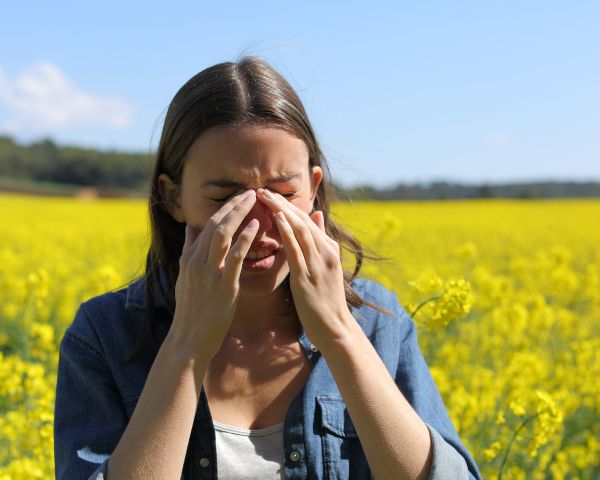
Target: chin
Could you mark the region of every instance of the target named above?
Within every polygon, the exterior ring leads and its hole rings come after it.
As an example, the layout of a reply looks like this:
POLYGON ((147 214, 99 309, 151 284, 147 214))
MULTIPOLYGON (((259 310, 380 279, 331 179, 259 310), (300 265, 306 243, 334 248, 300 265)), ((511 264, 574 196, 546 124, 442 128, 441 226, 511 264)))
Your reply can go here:
POLYGON ((284 249, 275 251, 270 259, 266 259, 258 264, 252 261, 244 260, 244 264, 239 279, 240 291, 240 295, 246 296, 257 297, 269 295, 275 292, 281 285, 289 273, 289 268, 284 249))
POLYGON ((261 274, 245 275, 243 271, 239 282, 241 296, 258 297, 270 295, 280 288, 283 282, 289 273, 289 270, 286 263, 285 268, 280 268, 276 275, 266 274, 266 271, 261 274))

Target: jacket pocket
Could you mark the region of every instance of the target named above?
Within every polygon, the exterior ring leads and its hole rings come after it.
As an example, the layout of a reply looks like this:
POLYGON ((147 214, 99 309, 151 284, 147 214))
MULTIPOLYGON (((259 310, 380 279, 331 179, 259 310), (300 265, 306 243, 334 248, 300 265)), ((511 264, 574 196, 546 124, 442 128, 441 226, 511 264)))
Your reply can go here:
POLYGON ((342 397, 336 396, 317 395, 316 399, 320 412, 320 417, 324 472, 324 478, 332 480, 363 479, 371 479, 371 473, 359 438, 342 397))

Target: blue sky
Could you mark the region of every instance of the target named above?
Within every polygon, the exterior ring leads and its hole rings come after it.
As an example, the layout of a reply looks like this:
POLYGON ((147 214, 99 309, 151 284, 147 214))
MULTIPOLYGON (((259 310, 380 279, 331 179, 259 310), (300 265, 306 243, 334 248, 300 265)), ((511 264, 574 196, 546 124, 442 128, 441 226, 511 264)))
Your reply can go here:
POLYGON ((177 89, 195 73, 217 62, 233 60, 242 52, 266 57, 300 93, 329 160, 335 178, 348 186, 359 183, 386 186, 400 182, 461 181, 470 183, 545 180, 600 180, 600 1, 443 1, 400 2, 304 1, 154 2, 150 1, 48 2, 25 1, 4 5, 0 26, 0 131, 24 142, 47 136, 60 143, 147 152, 160 131, 161 116, 177 89))

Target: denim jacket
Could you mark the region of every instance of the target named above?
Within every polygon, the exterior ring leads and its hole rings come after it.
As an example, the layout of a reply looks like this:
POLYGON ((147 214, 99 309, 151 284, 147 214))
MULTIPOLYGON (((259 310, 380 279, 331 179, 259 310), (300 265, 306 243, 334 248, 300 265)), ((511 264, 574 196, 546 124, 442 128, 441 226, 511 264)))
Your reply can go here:
MULTIPOLYGON (((104 480, 108 458, 117 445, 131 417, 159 348, 149 339, 131 363, 124 365, 124 361, 138 338, 143 324, 145 304, 144 283, 140 280, 119 291, 102 295, 83 303, 61 341, 55 412, 55 459, 57 480, 104 480)), ((357 279, 352 286, 362 298, 392 312, 394 316, 385 315, 367 306, 354 310, 353 314, 378 353, 402 393, 429 428, 433 447, 433 459, 430 479, 481 479, 476 464, 457 434, 418 346, 415 325, 393 294, 374 282, 357 279)), ((302 331, 299 340, 313 369, 305 385, 292 402, 284 420, 284 463, 286 479, 373 479, 359 438, 334 378, 321 354, 302 331)), ((182 474, 184 480, 218 479, 218 466, 214 429, 206 397, 203 389, 190 437, 182 474)), ((159 334, 167 334, 172 319, 158 301, 157 307, 159 334)))

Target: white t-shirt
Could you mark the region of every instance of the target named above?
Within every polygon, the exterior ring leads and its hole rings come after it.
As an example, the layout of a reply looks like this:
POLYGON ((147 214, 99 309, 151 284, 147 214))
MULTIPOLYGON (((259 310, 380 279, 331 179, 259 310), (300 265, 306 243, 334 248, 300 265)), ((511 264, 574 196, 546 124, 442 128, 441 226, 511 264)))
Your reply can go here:
POLYGON ((242 429, 218 423, 213 421, 216 437, 217 460, 218 478, 230 480, 280 480, 284 478, 283 427, 283 423, 262 429, 250 430, 242 429))

